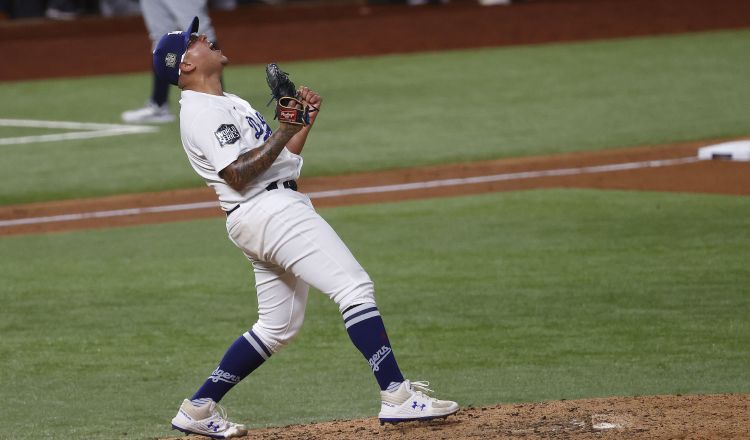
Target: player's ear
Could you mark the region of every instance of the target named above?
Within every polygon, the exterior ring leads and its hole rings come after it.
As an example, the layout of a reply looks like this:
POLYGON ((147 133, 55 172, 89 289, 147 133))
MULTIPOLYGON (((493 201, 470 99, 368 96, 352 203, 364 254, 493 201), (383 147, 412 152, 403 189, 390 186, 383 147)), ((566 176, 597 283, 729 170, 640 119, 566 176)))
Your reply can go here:
POLYGON ((193 64, 184 61, 180 63, 180 68, 181 72, 192 72, 197 67, 193 64))

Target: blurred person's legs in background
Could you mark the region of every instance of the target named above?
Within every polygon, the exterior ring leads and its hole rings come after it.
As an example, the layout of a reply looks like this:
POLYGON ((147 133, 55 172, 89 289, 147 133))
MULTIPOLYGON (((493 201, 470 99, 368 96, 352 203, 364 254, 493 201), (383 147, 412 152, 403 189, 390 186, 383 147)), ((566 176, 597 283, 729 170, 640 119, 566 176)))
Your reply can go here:
POLYGON ((236 9, 237 5, 237 0, 209 0, 209 8, 215 10, 232 10, 236 9))
POLYGON ((101 15, 105 17, 124 16, 142 14, 138 0, 99 0, 99 8, 101 15))
POLYGON ((45 12, 45 16, 50 19, 57 20, 72 20, 77 17, 82 9, 80 3, 80 2, 72 0, 49 0, 47 3, 47 7, 45 12))
MULTIPOLYGON (((193 17, 198 16, 201 24, 201 33, 205 33, 211 42, 216 42, 216 36, 214 28, 208 15, 207 0, 141 0, 141 9, 153 48, 160 37, 168 32, 184 29, 191 22, 193 17)), ((175 120, 174 114, 170 111, 168 103, 170 84, 152 73, 152 88, 150 97, 144 107, 124 112, 121 117, 125 122, 138 123, 167 123, 175 120)))

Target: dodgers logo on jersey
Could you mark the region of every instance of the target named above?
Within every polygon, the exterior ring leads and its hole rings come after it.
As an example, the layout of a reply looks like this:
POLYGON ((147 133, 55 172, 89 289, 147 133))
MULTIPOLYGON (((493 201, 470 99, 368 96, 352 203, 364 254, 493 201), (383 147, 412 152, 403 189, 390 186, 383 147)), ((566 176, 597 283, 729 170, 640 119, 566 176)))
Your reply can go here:
POLYGON ((250 116, 246 116, 245 118, 249 125, 253 128, 254 132, 255 139, 260 139, 261 136, 263 136, 263 141, 266 141, 272 135, 272 131, 261 114, 256 111, 255 114, 256 119, 250 116))
POLYGON ((219 142, 221 147, 237 142, 240 138, 240 133, 236 126, 232 124, 221 124, 218 128, 214 134, 219 142))

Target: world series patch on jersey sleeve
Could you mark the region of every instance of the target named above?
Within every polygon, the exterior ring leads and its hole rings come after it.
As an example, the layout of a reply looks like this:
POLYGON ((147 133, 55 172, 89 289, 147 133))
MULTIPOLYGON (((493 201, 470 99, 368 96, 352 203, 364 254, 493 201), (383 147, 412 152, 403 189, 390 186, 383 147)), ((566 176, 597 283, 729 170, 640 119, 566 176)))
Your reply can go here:
POLYGON ((223 147, 226 145, 234 144, 236 142, 240 139, 240 133, 238 129, 235 125, 231 124, 222 124, 217 129, 214 134, 219 142, 220 146, 223 147))

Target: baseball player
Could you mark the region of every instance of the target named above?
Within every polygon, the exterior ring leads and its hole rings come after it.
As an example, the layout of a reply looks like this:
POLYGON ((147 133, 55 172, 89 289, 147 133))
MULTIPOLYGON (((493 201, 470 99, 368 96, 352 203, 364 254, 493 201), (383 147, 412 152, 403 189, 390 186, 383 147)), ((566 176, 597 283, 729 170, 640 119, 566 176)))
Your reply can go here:
MULTIPOLYGON (((199 20, 197 16, 185 32, 172 32, 162 37, 153 53, 154 70, 158 76, 181 88, 180 130, 183 147, 194 170, 216 191, 221 207, 227 215, 226 228, 230 239, 244 254, 254 268, 258 303, 258 321, 232 343, 217 366, 192 397, 183 401, 171 424, 175 430, 221 438, 246 435, 246 426, 229 421, 218 403, 228 391, 291 341, 302 326, 310 284, 327 295, 338 305, 350 339, 367 361, 381 390, 380 423, 440 418, 456 413, 459 408, 456 402, 438 400, 429 396, 428 383, 405 380, 399 368, 375 300, 373 282, 332 228, 316 212, 307 196, 299 192, 296 183, 303 161, 300 154, 319 112, 309 113, 301 123, 280 119, 279 127, 273 132, 262 115, 245 100, 223 91, 220 79, 228 59, 206 36, 197 34, 199 20)), ((320 110, 323 98, 309 87, 299 87, 298 103, 320 110)))
MULTIPOLYGON (((194 17, 198 16, 200 21, 203 25, 203 30, 211 41, 216 41, 216 35, 208 15, 207 0, 140 0, 142 13, 154 50, 161 36, 169 32, 180 29, 194 17)), ((176 120, 174 115, 170 110, 168 100, 170 83, 154 75, 152 82, 152 88, 150 98, 142 108, 126 111, 121 114, 123 122, 134 123, 167 123, 176 120)))

